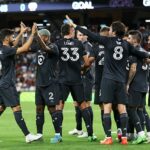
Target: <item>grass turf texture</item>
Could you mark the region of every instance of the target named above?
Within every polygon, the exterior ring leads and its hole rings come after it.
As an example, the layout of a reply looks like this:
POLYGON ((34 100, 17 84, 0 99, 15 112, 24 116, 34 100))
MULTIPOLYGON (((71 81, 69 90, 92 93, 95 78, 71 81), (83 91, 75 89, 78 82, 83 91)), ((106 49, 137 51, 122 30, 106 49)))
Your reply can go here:
MULTIPOLYGON (((75 136, 72 136, 68 135, 68 131, 72 130, 75 126, 75 120, 74 116, 75 113, 74 108, 72 103, 66 103, 64 111, 63 135, 63 142, 58 144, 50 144, 50 138, 53 137, 54 133, 53 125, 52 124, 50 115, 49 115, 47 110, 45 110, 45 115, 44 136, 44 141, 40 141, 31 143, 32 144, 27 144, 25 143, 25 139, 23 135, 18 127, 15 122, 12 111, 8 107, 7 109, 1 117, 0 120, 0 150, 50 150, 100 150, 128 150, 135 150, 139 149, 142 150, 146 150, 150 149, 150 144, 132 145, 131 144, 127 145, 120 145, 115 139, 117 134, 113 134, 114 144, 108 146, 99 144, 99 140, 102 140, 104 137, 104 133, 101 126, 100 117, 100 112, 98 106, 93 105, 94 115, 94 130, 95 134, 99 137, 97 142, 91 142, 93 143, 87 142, 87 138, 82 138, 80 139, 75 136)), ((34 93, 28 92, 26 92, 21 94, 21 102, 23 111, 23 115, 29 129, 32 133, 36 133, 35 118, 34 93)), ((113 120, 113 131, 117 130, 116 129, 115 125, 113 120)), ((83 122, 83 128, 85 132, 85 126, 83 122)), ((68 101, 71 101, 70 97, 68 101)))

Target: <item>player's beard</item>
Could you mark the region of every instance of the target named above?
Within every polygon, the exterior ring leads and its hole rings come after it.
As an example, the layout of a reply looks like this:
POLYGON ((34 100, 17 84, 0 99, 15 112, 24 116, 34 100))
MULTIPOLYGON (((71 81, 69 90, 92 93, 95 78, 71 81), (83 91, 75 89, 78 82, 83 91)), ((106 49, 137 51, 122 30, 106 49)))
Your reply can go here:
POLYGON ((12 46, 13 46, 13 42, 9 42, 9 45, 12 46))

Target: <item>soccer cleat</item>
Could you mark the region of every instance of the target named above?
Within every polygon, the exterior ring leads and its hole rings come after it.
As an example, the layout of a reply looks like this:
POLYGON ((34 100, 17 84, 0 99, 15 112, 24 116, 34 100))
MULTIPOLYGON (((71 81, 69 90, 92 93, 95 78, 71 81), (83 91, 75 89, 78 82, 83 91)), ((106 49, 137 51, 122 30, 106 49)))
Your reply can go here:
POLYGON ((88 140, 89 142, 93 142, 97 140, 97 136, 93 135, 94 136, 88 136, 88 140))
POLYGON ((87 132, 83 132, 83 134, 79 135, 78 134, 78 138, 87 138, 88 137, 88 133, 87 132))
POLYGON ((112 137, 106 137, 104 140, 100 141, 100 144, 105 145, 109 145, 113 144, 113 142, 112 137))
POLYGON ((127 145, 128 144, 127 137, 121 137, 121 144, 123 145, 127 145))
POLYGON ((128 141, 134 141, 136 138, 135 134, 133 133, 129 133, 127 136, 128 141))
POLYGON ((39 138, 39 140, 43 140, 43 135, 41 133, 37 133, 36 137, 37 135, 39 138))
POLYGON ((50 139, 50 143, 53 144, 54 144, 62 142, 62 138, 61 135, 55 135, 54 137, 50 139))
POLYGON ((138 136, 137 139, 132 142, 132 144, 140 144, 146 142, 147 140, 145 135, 141 136, 138 136))
POLYGON ((70 135, 82 135, 83 133, 83 131, 81 130, 74 129, 70 131, 67 133, 70 135))
POLYGON ((25 138, 26 143, 31 143, 31 142, 39 140, 41 137, 41 136, 31 134, 30 132, 25 138))
POLYGON ((150 143, 150 136, 147 136, 147 140, 146 143, 150 143))
POLYGON ((119 142, 121 142, 122 132, 123 131, 119 128, 118 127, 117 133, 117 137, 119 142))

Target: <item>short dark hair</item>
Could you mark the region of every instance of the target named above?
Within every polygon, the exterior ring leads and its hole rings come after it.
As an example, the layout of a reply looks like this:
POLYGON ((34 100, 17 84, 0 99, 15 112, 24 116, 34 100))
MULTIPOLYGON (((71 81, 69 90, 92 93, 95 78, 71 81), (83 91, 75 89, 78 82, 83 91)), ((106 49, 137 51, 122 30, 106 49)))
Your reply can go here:
POLYGON ((13 35, 14 33, 14 31, 10 29, 6 28, 2 29, 0 31, 0 41, 2 41, 3 42, 6 37, 9 36, 13 35))
POLYGON ((142 39, 142 35, 140 31, 136 30, 130 30, 128 33, 128 35, 132 35, 133 38, 137 40, 138 43, 141 43, 142 39))
POLYGON ((68 35, 70 31, 70 25, 68 24, 63 24, 61 27, 61 32, 62 36, 68 35))
POLYGON ((116 37, 117 36, 121 38, 124 36, 125 32, 125 25, 120 21, 116 21, 111 24, 112 30, 112 31, 116 33, 116 37))

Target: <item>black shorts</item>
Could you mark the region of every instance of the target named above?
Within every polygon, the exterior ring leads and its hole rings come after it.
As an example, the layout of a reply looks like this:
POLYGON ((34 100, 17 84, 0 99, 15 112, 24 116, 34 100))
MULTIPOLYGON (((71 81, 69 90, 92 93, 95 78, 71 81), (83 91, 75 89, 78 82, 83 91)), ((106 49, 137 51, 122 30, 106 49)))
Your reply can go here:
POLYGON ((0 88, 0 100, 1 98, 0 103, 7 107, 13 107, 21 104, 20 103, 20 102, 17 90, 16 89, 15 85, 12 85, 6 88, 0 88))
POLYGON ((56 83, 51 83, 50 85, 43 87, 36 87, 36 91, 35 98, 36 99, 35 102, 36 105, 41 105, 54 106, 58 104, 59 102, 59 85, 56 83))
POLYGON ((92 101, 92 92, 93 84, 88 78, 84 77, 82 77, 83 84, 84 88, 84 95, 85 101, 92 101))
POLYGON ((68 100, 67 99, 70 92, 74 101, 81 102, 85 101, 84 98, 84 91, 83 84, 74 85, 61 83, 59 84, 60 90, 60 100, 64 101, 68 100))
POLYGON ((129 89, 129 91, 128 102, 129 100, 128 105, 129 106, 137 107, 142 106, 142 107, 145 106, 146 98, 146 92, 142 92, 136 91, 132 89, 129 89))
POLYGON ((99 84, 100 85, 96 84, 95 87, 95 91, 94 104, 98 105, 101 104, 102 104, 101 95, 101 85, 99 84))
POLYGON ((101 94, 102 102, 105 103, 120 104, 127 104, 128 102, 127 95, 125 89, 125 83, 120 82, 105 78, 102 79, 101 88, 101 94))

